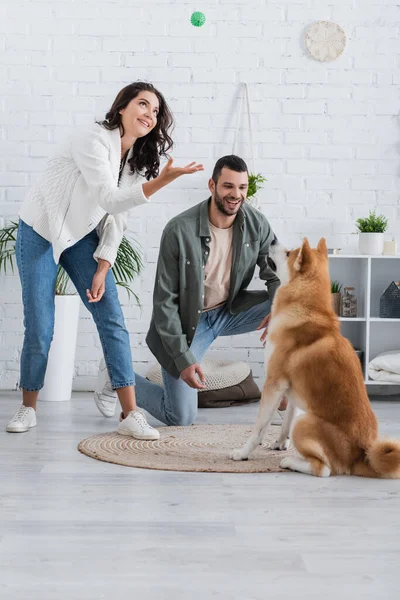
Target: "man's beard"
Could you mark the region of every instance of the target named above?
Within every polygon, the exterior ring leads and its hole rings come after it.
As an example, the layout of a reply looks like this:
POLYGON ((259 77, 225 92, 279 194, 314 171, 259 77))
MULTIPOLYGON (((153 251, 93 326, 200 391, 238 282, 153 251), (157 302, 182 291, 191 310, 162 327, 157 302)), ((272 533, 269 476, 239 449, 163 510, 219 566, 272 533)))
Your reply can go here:
MULTIPOLYGON (((218 194, 216 190, 215 191, 215 202, 216 206, 220 212, 226 216, 232 216, 238 212, 234 213, 230 212, 225 208, 224 203, 222 197, 218 194)), ((237 205, 239 209, 242 204, 243 204, 244 200, 243 198, 237 205)), ((229 197, 230 196, 226 196, 225 198, 229 197)))

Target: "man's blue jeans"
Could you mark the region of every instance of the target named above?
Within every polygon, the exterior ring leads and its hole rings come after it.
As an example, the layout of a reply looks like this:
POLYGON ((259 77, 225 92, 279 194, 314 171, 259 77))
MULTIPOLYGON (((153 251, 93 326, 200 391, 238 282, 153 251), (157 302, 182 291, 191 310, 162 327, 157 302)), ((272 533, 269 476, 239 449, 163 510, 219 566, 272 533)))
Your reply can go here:
MULTIPOLYGON (((20 219, 16 248, 16 255, 22 289, 25 333, 21 359, 20 388, 29 391, 38 391, 43 387, 49 349, 53 335, 55 307, 54 297, 56 276, 58 267, 54 261, 51 244, 20 219)), ((86 289, 91 289, 92 280, 97 268, 97 263, 93 257, 98 241, 95 229, 81 240, 63 252, 60 258, 60 263, 73 282, 84 304, 94 318, 100 338, 113 389, 135 384, 130 345, 129 335, 125 325, 114 277, 110 269, 107 274, 105 283, 106 289, 104 296, 98 303, 89 303, 86 296, 86 289)))
MULTIPOLYGON (((136 374, 136 394, 138 406, 144 409, 160 421, 168 425, 190 425, 195 421, 198 408, 198 391, 190 387, 181 379, 175 378, 162 369, 163 383, 163 388, 136 374)), ((231 315, 227 310, 225 305, 203 313, 196 330, 190 349, 196 358, 197 362, 200 363, 206 352, 216 338, 220 336, 227 336, 243 334, 254 331, 260 324, 263 318, 270 312, 271 304, 269 300, 236 315, 231 315)))

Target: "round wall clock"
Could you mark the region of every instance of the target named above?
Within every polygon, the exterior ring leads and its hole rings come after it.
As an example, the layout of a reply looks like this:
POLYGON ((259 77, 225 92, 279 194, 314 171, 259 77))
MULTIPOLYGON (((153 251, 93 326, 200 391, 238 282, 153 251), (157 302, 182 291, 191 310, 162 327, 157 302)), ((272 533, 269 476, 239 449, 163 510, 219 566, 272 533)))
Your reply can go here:
POLYGON ((312 57, 320 61, 330 61, 334 60, 340 56, 344 50, 346 43, 346 36, 344 30, 338 25, 330 21, 318 21, 311 26, 306 33, 306 46, 312 57))

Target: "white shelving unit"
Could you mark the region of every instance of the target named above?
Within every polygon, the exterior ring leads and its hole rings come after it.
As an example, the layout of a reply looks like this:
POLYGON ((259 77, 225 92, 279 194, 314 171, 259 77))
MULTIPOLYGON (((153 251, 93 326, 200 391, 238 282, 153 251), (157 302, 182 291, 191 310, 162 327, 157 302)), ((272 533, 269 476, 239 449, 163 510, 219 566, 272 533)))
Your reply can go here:
POLYGON ((329 268, 331 280, 338 280, 343 287, 354 286, 357 297, 357 318, 346 318, 340 317, 342 334, 350 340, 354 346, 363 351, 363 370, 365 383, 369 386, 384 386, 399 385, 392 382, 376 381, 369 378, 367 369, 370 361, 382 352, 393 350, 400 350, 400 319, 384 318, 379 318, 379 304, 381 295, 392 281, 400 281, 400 255, 393 256, 339 255, 329 255, 329 268))

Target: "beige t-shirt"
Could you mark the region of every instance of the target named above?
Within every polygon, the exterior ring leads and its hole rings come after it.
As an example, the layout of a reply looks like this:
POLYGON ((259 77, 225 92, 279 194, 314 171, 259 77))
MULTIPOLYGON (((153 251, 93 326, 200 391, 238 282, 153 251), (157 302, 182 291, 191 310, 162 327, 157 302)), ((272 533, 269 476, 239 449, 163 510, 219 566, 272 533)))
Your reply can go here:
POLYGON ((205 268, 204 297, 204 306, 203 310, 209 310, 218 306, 226 302, 229 295, 230 280, 232 261, 232 253, 233 225, 227 229, 218 228, 209 223, 211 235, 210 248, 210 254, 205 268))

